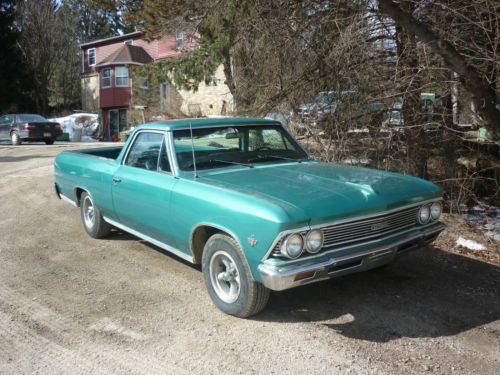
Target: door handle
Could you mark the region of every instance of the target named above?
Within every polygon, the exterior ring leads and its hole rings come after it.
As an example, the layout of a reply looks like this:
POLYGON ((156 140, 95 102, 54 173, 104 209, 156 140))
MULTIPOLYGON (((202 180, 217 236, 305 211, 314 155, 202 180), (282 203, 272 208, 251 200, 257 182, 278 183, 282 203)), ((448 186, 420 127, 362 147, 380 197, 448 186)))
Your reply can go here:
POLYGON ((118 178, 114 177, 113 176, 112 181, 115 185, 116 184, 121 182, 122 180, 118 178))

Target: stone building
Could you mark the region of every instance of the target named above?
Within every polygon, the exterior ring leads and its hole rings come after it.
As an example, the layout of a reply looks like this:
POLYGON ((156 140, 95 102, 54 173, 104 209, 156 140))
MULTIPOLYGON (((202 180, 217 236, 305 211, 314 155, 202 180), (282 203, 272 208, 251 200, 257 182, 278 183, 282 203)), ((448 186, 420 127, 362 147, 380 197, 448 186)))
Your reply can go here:
POLYGON ((168 35, 153 41, 144 41, 142 31, 127 34, 82 44, 82 71, 81 76, 82 98, 82 109, 87 112, 99 113, 101 121, 100 135, 104 139, 120 139, 120 133, 135 125, 161 118, 194 117, 208 115, 219 115, 231 112, 233 104, 233 98, 226 84, 222 66, 218 68, 208 84, 200 83, 197 91, 178 90, 173 82, 165 82, 158 85, 151 83, 148 77, 141 76, 139 67, 157 61, 176 57, 187 54, 197 47, 195 39, 179 32, 175 35, 168 35))

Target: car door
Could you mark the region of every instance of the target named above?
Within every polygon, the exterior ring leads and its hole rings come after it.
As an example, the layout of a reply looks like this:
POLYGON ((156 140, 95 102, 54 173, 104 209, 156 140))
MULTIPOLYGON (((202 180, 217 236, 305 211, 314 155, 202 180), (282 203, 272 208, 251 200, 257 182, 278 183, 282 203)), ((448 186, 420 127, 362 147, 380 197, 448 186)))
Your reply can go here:
POLYGON ((114 209, 120 223, 124 226, 163 243, 170 244, 169 227, 171 222, 170 211, 170 201, 172 188, 177 181, 171 172, 164 132, 144 130, 136 133, 120 165, 113 176, 112 191, 114 209))

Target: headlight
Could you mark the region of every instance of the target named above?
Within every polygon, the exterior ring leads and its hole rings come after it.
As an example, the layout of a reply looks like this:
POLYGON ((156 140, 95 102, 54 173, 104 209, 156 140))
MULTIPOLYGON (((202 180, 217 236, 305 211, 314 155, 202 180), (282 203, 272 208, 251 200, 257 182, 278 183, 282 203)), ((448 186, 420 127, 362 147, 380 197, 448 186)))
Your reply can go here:
POLYGON ((442 211, 442 206, 440 202, 435 202, 431 205, 430 210, 430 215, 433 221, 434 220, 438 220, 441 215, 442 211))
POLYGON ((320 250, 323 245, 323 237, 324 239, 323 232, 320 230, 313 230, 308 233, 306 237, 305 244, 306 250, 310 253, 314 254, 320 251, 320 250))
POLYGON ((419 211, 418 214, 418 222, 421 224, 426 224, 429 222, 430 216, 430 209, 429 205, 423 205, 425 206, 421 206, 419 211))
POLYGON ((302 253, 304 244, 304 240, 300 234, 290 234, 285 240, 281 246, 280 250, 283 255, 289 258, 294 259, 298 258, 302 253))

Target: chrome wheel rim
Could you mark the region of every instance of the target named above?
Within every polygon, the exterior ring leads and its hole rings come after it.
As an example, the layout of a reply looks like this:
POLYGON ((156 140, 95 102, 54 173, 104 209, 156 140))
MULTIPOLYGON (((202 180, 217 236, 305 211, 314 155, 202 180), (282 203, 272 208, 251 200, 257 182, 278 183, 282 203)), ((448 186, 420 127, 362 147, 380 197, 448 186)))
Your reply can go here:
POLYGON ((95 221, 95 212, 93 203, 89 196, 86 196, 85 198, 82 206, 85 225, 90 229, 93 228, 95 221))
POLYGON ((223 301, 227 303, 234 303, 239 297, 241 287, 240 276, 234 259, 225 251, 217 251, 212 257, 210 263, 210 276, 211 282, 218 297, 223 301))
POLYGON ((13 133, 12 136, 12 143, 17 143, 19 139, 19 135, 17 133, 13 133))

